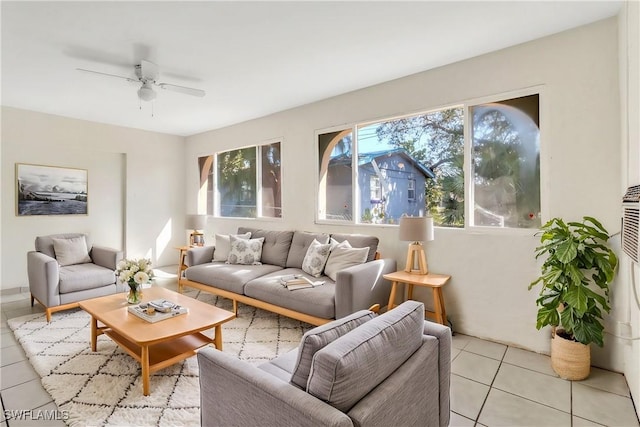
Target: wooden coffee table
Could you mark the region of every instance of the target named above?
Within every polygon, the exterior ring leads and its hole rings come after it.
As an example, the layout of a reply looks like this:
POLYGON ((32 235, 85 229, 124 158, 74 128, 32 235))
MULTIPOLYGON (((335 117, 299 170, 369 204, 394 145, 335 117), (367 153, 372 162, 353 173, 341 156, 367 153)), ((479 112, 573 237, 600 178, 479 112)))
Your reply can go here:
POLYGON ((154 323, 147 322, 128 312, 129 305, 126 301, 126 294, 122 293, 86 300, 79 303, 80 307, 92 316, 91 329, 91 350, 96 351, 97 337, 102 334, 107 335, 125 351, 142 365, 143 395, 149 395, 150 383, 150 374, 194 355, 197 349, 213 343, 218 350, 222 350, 222 324, 235 318, 235 314, 161 287, 152 287, 143 290, 143 302, 159 299, 166 299, 189 309, 188 313, 154 323), (213 340, 200 332, 215 328, 213 340))

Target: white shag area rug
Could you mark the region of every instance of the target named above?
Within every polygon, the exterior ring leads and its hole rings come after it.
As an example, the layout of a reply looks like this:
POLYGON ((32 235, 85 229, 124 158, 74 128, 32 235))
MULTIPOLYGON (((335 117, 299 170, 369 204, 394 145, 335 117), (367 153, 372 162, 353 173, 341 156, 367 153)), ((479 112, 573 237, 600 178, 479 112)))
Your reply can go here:
MULTIPOLYGON (((150 396, 142 396, 141 366, 105 335, 98 337, 97 353, 90 350, 90 315, 79 309, 54 313, 51 323, 47 323, 44 314, 29 315, 8 320, 9 325, 33 366, 42 379, 42 383, 60 410, 66 411, 69 417, 66 423, 71 426, 200 426, 200 396, 197 360, 195 356, 153 374, 150 381, 150 396)), ((222 325, 223 351, 255 365, 263 363, 297 347, 303 334, 311 325, 248 306, 240 304, 238 318, 222 325)), ((232 301, 196 291, 185 293, 204 302, 232 311, 232 301)))

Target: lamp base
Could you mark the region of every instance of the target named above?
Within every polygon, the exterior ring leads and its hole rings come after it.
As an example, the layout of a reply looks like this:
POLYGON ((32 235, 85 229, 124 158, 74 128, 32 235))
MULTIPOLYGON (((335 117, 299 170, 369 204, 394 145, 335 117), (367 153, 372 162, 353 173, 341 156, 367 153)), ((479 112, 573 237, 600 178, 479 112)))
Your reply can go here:
POLYGON ((404 271, 411 274, 417 274, 424 275, 428 274, 428 269, 427 265, 426 254, 422 245, 420 242, 415 242, 410 244, 408 248, 407 259, 404 271))
POLYGON ((195 231, 190 235, 190 246, 204 246, 204 237, 203 233, 202 233, 195 231))

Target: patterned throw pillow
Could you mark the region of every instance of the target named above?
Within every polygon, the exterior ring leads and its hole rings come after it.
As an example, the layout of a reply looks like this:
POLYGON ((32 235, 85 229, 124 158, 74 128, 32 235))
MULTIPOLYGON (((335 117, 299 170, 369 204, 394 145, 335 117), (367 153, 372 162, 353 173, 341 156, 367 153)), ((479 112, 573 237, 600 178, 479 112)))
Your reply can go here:
MULTIPOLYGON (((215 247, 212 261, 219 261, 226 262, 230 251, 230 235, 215 234, 215 247)), ((236 237, 246 239, 251 239, 251 232, 246 233, 233 235, 236 237)))
POLYGON ((261 261, 262 248, 264 240, 264 237, 253 239, 244 239, 233 236, 235 235, 230 235, 230 239, 231 247, 226 264, 260 265, 261 261))
POLYGON ((329 244, 322 244, 315 239, 310 245, 303 260, 302 267, 303 271, 315 277, 319 277, 321 276, 330 253, 331 245, 329 244))

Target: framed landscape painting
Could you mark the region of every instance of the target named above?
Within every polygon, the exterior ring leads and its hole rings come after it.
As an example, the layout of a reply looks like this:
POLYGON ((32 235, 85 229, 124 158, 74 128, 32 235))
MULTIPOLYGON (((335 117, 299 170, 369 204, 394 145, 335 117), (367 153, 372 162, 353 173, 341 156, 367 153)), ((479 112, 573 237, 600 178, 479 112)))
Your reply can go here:
POLYGON ((84 169, 80 169, 16 163, 16 192, 17 196, 16 207, 16 216, 53 215, 88 215, 88 172, 84 169))

